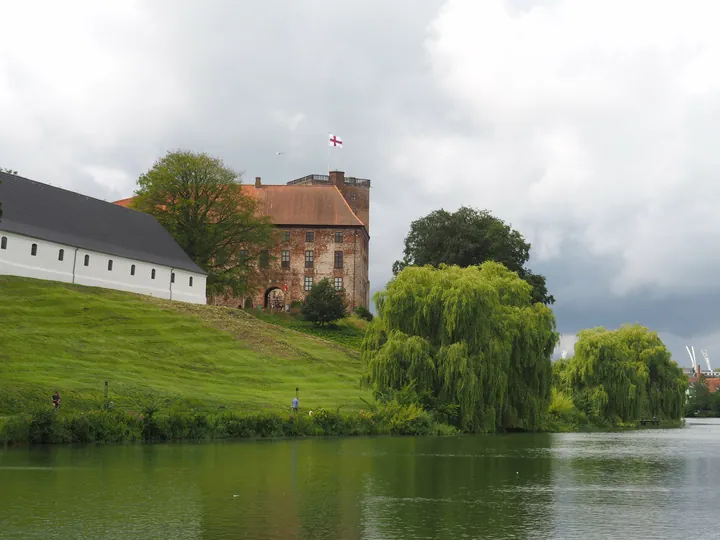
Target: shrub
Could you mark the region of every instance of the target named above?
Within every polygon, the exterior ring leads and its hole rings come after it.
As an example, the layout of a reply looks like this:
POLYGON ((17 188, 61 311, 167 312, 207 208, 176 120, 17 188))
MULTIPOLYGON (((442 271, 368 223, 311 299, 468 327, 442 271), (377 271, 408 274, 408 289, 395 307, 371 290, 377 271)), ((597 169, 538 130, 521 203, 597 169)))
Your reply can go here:
POLYGON ((150 405, 144 409, 145 415, 130 411, 126 412, 99 410, 86 413, 62 414, 50 409, 36 411, 29 415, 20 415, 4 419, 0 423, 0 440, 10 444, 75 443, 109 443, 127 441, 199 440, 237 438, 274 437, 364 435, 386 434, 407 435, 451 434, 456 432, 453 428, 435 423, 427 412, 416 404, 404 405, 394 400, 351 415, 321 408, 313 413, 283 414, 270 413, 243 415, 231 412, 211 413, 174 409, 162 411, 150 405))
POLYGON ((305 319, 319 326, 327 324, 343 318, 347 315, 345 303, 342 295, 340 291, 336 291, 334 287, 326 277, 319 282, 314 284, 303 305, 301 311, 305 319))
POLYGON ((355 310, 355 314, 359 317, 367 321, 372 321, 374 317, 373 315, 366 307, 362 306, 358 306, 355 310))
POLYGON ((574 430, 587 423, 587 418, 585 414, 576 408, 571 397, 555 388, 552 387, 550 403, 548 409, 548 420, 545 429, 549 431, 569 431, 574 430))

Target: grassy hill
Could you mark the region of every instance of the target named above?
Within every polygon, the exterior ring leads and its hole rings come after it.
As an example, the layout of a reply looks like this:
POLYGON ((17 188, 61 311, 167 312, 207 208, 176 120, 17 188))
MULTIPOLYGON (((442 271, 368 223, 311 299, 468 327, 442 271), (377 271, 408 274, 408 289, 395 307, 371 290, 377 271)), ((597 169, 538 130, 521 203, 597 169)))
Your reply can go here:
POLYGON ((103 399, 104 381, 109 381, 110 397, 116 406, 126 409, 153 402, 166 406, 179 405, 207 410, 221 408, 251 412, 286 412, 298 386, 302 408, 338 408, 348 411, 359 410, 363 404, 359 397, 369 399, 369 394, 359 388, 361 368, 358 352, 323 339, 288 328, 291 324, 270 324, 236 309, 175 303, 127 293, 0 275, 0 416, 24 412, 36 405, 50 404, 50 395, 58 388, 63 396, 63 411, 96 409, 103 399))
POLYGON ((257 310, 250 310, 248 313, 268 323, 288 328, 323 339, 335 342, 345 347, 360 351, 368 322, 354 315, 338 321, 332 325, 319 327, 310 322, 304 320, 299 313, 273 313, 257 310))

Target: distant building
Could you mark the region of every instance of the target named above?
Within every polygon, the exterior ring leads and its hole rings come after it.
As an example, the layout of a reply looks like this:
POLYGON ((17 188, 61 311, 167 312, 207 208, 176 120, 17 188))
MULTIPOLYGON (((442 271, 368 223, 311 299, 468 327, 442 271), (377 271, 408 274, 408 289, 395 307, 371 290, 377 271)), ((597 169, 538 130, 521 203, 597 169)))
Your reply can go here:
MULTIPOLYGON (((310 175, 279 185, 263 185, 260 177, 255 178, 255 183, 241 186, 244 193, 258 200, 261 210, 281 232, 280 242, 259 261, 253 280, 256 292, 243 298, 226 297, 213 299, 213 303, 237 307, 264 307, 287 308, 295 301, 302 301, 315 283, 327 277, 338 290, 344 290, 349 311, 359 306, 368 307, 370 286, 368 277, 369 261, 369 222, 370 180, 347 177, 340 171, 334 171, 327 175, 310 175)), ((132 198, 116 201, 117 205, 127 206, 132 198)))
POLYGON ((695 369, 689 368, 683 368, 683 371, 688 378, 691 387, 703 377, 706 385, 711 393, 718 391, 720 388, 720 373, 709 370, 701 370, 699 363, 695 369))
POLYGON ((206 273, 192 261, 172 237, 152 216, 73 192, 10 174, 0 173, 0 202, 2 209, 0 220, 0 275, 12 275, 93 286, 200 304, 206 304, 206 273))

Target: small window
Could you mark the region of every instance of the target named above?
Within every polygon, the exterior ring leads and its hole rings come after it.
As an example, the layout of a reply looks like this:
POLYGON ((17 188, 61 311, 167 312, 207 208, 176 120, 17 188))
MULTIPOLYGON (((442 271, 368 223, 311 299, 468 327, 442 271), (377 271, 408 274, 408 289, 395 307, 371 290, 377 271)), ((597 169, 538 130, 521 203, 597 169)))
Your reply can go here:
POLYGON ((171 274, 171 283, 175 283, 175 274, 173 271, 171 274))
POLYGON ((31 247, 31 254, 32 256, 36 256, 37 254, 37 244, 33 243, 31 247))
POLYGON ((108 260, 108 271, 112 271, 113 269, 113 260, 108 260))
POLYGON ((191 275, 189 278, 189 286, 192 287, 193 285, 193 278, 191 275))
POLYGON ((350 199, 353 201, 355 201, 357 197, 356 193, 352 192, 350 195, 350 199))
POLYGON ((0 249, 6 250, 7 248, 7 237, 5 237, 3 236, 0 240, 0 249))
POLYGON ((314 232, 310 231, 307 231, 305 237, 306 235, 306 242, 310 243, 314 242, 314 232))
POLYGON ((314 251, 312 250, 308 250, 306 251, 305 252, 305 268, 313 268, 314 264, 314 251))
POLYGON ((154 280, 156 275, 156 271, 157 270, 153 269, 151 271, 151 279, 153 279, 154 280))
POLYGON ((335 243, 343 243, 344 241, 344 237, 343 232, 335 232, 335 243))
POLYGON ((283 242, 287 242, 290 241, 290 231, 283 231, 282 236, 282 240, 283 242))
POLYGON ((84 266, 88 267, 89 265, 90 260, 90 256, 86 254, 84 257, 84 266))
POLYGON ((313 277, 311 276, 305 276, 304 281, 304 290, 307 291, 311 291, 313 284, 313 277))
POLYGON ((267 268, 269 265, 269 253, 267 250, 263 250, 260 254, 259 259, 259 266, 262 268, 267 268))
POLYGON ((352 208, 353 213, 357 215, 358 211, 356 207, 354 208, 352 208))
POLYGON ((284 268, 290 268, 290 251, 288 250, 283 250, 281 253, 281 267, 284 268))
POLYGON ((130 275, 133 276, 135 275, 136 267, 134 263, 132 266, 131 264, 130 275))
POLYGON ((59 249, 58 255, 58 259, 59 261, 63 261, 64 259, 64 249, 59 249))
POLYGON ((334 267, 337 269, 342 269, 343 267, 343 255, 344 255, 343 251, 335 251, 334 256, 334 267))
POLYGON ((335 290, 339 291, 343 289, 343 278, 341 277, 335 277, 334 280, 335 290))
POLYGON ((240 257, 245 260, 247 260, 249 256, 249 253, 247 249, 241 249, 240 252, 240 257))

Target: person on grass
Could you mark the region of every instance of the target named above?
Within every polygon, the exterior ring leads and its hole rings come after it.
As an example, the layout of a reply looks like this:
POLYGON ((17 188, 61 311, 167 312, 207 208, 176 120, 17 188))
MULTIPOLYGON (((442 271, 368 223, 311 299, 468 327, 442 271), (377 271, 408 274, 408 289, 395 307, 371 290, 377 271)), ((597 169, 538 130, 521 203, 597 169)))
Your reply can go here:
POLYGON ((52 397, 52 398, 54 409, 59 409, 60 405, 60 400, 61 400, 59 391, 56 390, 56 392, 52 397))

